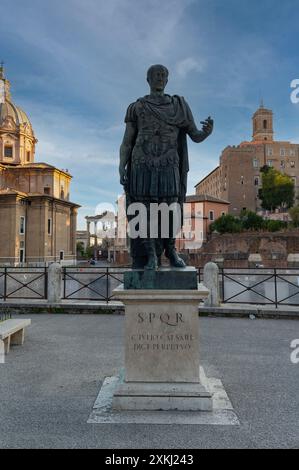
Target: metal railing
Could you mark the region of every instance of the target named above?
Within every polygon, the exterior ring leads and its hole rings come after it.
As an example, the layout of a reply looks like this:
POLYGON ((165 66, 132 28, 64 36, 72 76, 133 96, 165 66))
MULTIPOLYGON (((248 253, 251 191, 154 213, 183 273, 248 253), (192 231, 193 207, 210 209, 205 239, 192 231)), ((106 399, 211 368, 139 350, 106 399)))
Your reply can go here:
POLYGON ((0 298, 4 301, 11 299, 26 299, 30 300, 47 299, 48 277, 47 268, 32 268, 10 267, 2 267, 0 270, 0 298))
MULTIPOLYGON (((287 306, 299 306, 299 268, 293 268, 221 268, 219 271, 219 284, 222 303, 247 304, 272 305, 277 308, 282 305, 287 306)), ((199 279, 203 281, 203 268, 199 268, 199 279)))
MULTIPOLYGON (((280 305, 290 306, 299 306, 299 268, 293 268, 279 269, 255 268, 220 268, 219 273, 219 284, 222 303, 272 305, 276 307, 280 305)), ((61 267, 62 276, 61 289, 61 299, 77 301, 101 301, 108 302, 118 300, 113 290, 123 282, 123 274, 131 267, 93 266, 61 267)), ((6 301, 10 299, 21 300, 46 300, 48 296, 48 268, 32 268, 0 267, 0 301, 6 301)), ((197 268, 199 282, 203 282, 203 268, 197 268)))
POLYGON ((62 299, 67 300, 84 300, 103 301, 108 302, 112 300, 118 300, 113 292, 113 290, 123 282, 123 276, 124 272, 132 268, 129 267, 102 267, 92 266, 90 267, 63 267, 62 270, 63 290, 62 299))

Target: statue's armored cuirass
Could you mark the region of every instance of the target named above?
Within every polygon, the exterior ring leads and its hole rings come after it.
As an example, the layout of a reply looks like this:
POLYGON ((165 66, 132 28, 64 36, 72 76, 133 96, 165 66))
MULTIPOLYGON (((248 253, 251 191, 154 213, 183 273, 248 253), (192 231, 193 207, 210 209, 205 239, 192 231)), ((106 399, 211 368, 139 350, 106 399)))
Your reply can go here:
MULTIPOLYGON (((151 198, 178 197, 180 189, 179 158, 177 147, 179 128, 174 125, 171 125, 161 120, 152 114, 150 110, 139 101, 135 105, 135 110, 137 129, 137 135, 134 147, 132 153, 131 165, 130 190, 131 195, 135 197, 151 198)), ((170 115, 173 113, 172 107, 171 103, 167 105, 170 115)))

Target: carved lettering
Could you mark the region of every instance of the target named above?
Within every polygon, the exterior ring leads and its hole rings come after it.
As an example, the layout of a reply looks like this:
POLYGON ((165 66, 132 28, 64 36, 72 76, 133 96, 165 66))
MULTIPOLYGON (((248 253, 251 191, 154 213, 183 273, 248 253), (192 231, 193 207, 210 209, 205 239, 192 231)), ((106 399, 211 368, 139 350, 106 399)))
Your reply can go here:
POLYGON ((152 323, 157 320, 161 321, 160 322, 173 327, 178 326, 179 323, 184 323, 183 314, 181 313, 166 313, 158 314, 150 312, 151 313, 138 313, 138 323, 149 322, 147 323, 152 323))

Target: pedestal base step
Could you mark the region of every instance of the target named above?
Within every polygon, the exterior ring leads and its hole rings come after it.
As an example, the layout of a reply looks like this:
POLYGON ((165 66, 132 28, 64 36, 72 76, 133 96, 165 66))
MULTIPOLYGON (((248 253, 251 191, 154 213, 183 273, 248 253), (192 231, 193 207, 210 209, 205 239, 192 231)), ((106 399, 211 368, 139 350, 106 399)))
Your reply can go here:
POLYGON ((204 411, 191 411, 171 410, 165 411, 161 410, 155 411, 136 411, 116 410, 112 408, 113 396, 123 382, 123 370, 119 375, 106 378, 101 386, 100 390, 92 411, 88 419, 88 423, 102 425, 113 424, 174 425, 215 425, 219 426, 236 425, 240 424, 232 405, 220 379, 211 377, 207 377, 201 366, 200 381, 212 395, 213 405, 213 410, 208 412, 204 411))
POLYGON ((121 383, 114 393, 112 405, 112 409, 117 410, 140 411, 168 411, 172 410, 183 411, 212 411, 213 406, 212 395, 201 383, 194 384, 180 383, 150 383, 130 382, 130 383, 121 383))

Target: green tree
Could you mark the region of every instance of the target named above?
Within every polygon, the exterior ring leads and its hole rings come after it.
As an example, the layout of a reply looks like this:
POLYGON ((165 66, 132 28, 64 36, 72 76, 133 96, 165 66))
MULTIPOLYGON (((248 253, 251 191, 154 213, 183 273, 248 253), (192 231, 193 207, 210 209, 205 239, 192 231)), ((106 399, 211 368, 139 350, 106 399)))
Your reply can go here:
POLYGON ((252 211, 243 210, 240 215, 241 225, 242 223, 242 228, 246 230, 260 230, 264 228, 264 219, 260 216, 254 212, 252 211))
POLYGON ((282 221, 278 220, 269 220, 265 221, 265 230, 272 232, 280 231, 281 230, 287 228, 287 222, 282 221))
POLYGON ((82 257, 84 257, 85 252, 84 247, 84 243, 79 241, 78 243, 77 241, 77 253, 82 257))
POLYGON ((228 233, 237 233, 241 232, 242 228, 241 222, 240 219, 230 214, 226 214, 217 219, 216 221, 211 224, 210 228, 211 232, 216 231, 221 234, 228 233))
POLYGON ((296 205, 289 209, 289 213, 291 217, 293 224, 295 227, 299 227, 299 205, 296 205))
POLYGON ((94 246, 90 246, 86 248, 86 255, 88 259, 93 258, 94 256, 94 246))
POLYGON ((292 207, 294 203, 295 193, 294 183, 291 177, 280 172, 272 167, 265 166, 261 168, 262 178, 262 187, 259 191, 259 197, 261 200, 263 209, 270 210, 272 211, 276 209, 281 207, 288 208, 292 207))

